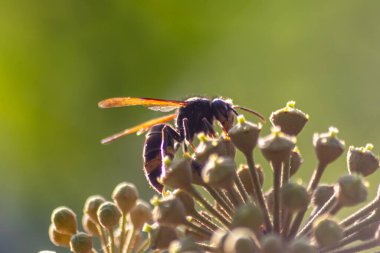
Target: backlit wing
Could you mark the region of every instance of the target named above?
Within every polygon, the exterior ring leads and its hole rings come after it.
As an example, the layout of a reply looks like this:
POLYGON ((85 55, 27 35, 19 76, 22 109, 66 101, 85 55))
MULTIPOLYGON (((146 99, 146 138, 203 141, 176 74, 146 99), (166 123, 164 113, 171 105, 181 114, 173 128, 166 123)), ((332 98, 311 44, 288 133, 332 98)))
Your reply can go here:
POLYGON ((110 98, 99 102, 98 105, 101 108, 125 107, 128 106, 139 106, 137 105, 149 107, 149 109, 163 111, 169 111, 186 105, 187 103, 186 101, 170 100, 159 99, 147 98, 122 97, 121 97, 117 98, 110 98))
POLYGON ((164 123, 174 119, 176 118, 177 114, 172 114, 153 119, 150 120, 131 128, 122 131, 118 133, 106 138, 101 141, 102 144, 106 144, 111 142, 124 136, 127 135, 134 133, 141 134, 147 131, 153 126, 160 123, 164 123))

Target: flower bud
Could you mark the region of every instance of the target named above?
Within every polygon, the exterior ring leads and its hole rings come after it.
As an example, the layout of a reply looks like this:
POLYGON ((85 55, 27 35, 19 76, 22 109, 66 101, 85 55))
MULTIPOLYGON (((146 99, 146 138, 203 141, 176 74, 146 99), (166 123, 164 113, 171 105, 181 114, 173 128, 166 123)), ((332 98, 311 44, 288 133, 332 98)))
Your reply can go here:
POLYGON ((337 198, 340 205, 345 206, 353 206, 360 203, 365 201, 367 198, 368 194, 367 189, 363 182, 361 177, 357 175, 347 175, 339 178, 338 183, 336 187, 337 195, 338 193, 337 198))
POLYGON ((318 133, 314 134, 313 139, 313 143, 316 154, 318 159, 321 164, 325 164, 326 165, 334 161, 343 153, 345 144, 342 140, 338 139, 336 136, 339 131, 334 127, 330 127, 329 132, 325 133, 318 134, 318 133))
POLYGON ((281 193, 282 200, 284 207, 293 212, 302 210, 306 209, 310 202, 310 198, 306 188, 301 185, 295 183, 289 182, 283 186, 281 193))
POLYGON ((127 213, 134 207, 138 198, 138 192, 134 184, 124 182, 117 185, 112 194, 112 197, 115 202, 121 211, 126 214, 127 213))
POLYGON ((85 231, 87 233, 94 236, 100 236, 100 234, 96 224, 90 219, 88 215, 83 215, 82 220, 82 224, 83 228, 85 231))
POLYGON ((357 173, 363 176, 367 176, 373 173, 378 169, 380 164, 379 162, 379 158, 377 158, 371 150, 373 149, 373 145, 371 144, 367 144, 366 147, 354 148, 356 147, 350 146, 347 156, 347 159, 348 169, 350 173, 357 173))
MULTIPOLYGON (((237 173, 244 186, 244 187, 248 193, 252 194, 254 191, 253 186, 253 182, 251 182, 251 173, 249 167, 246 165, 240 165, 238 171, 237 169, 237 173)), ((260 184, 260 187, 262 187, 264 182, 264 173, 262 168, 259 164, 255 164, 255 169, 258 175, 260 184)))
POLYGON ((248 229, 242 228, 236 228, 231 231, 228 235, 225 240, 224 247, 224 252, 227 253, 241 253, 254 252, 258 250, 253 238, 255 237, 253 233, 248 229))
POLYGON ((286 107, 278 110, 272 113, 270 117, 270 120, 274 126, 278 126, 281 127, 282 132, 286 133, 286 134, 295 136, 299 134, 307 122, 310 116, 306 114, 300 110, 295 108, 295 102, 293 101, 289 101, 286 106, 286 107))
POLYGON ((54 226, 56 231, 60 233, 65 234, 72 235, 76 233, 77 229, 77 221, 76 214, 70 209, 66 207, 59 207, 55 209, 54 209, 51 216, 51 221, 54 226))
POLYGON ((102 196, 98 195, 95 195, 88 197, 86 201, 84 206, 83 213, 88 215, 91 220, 96 224, 99 224, 99 222, 97 214, 98 209, 101 204, 106 201, 102 196))
POLYGON ((226 137, 221 137, 218 139, 211 139, 207 137, 204 133, 202 133, 198 135, 198 137, 200 139, 200 143, 195 151, 194 158, 197 162, 203 166, 207 161, 210 155, 215 154, 219 155, 220 156, 234 158, 236 153, 234 145, 232 144, 230 140, 225 138, 226 137))
POLYGON ((174 198, 170 197, 172 198, 169 198, 157 201, 153 211, 153 215, 154 219, 155 220, 161 224, 167 225, 170 226, 176 226, 187 223, 186 217, 186 213, 185 208, 181 201, 178 199, 174 198))
POLYGON ((113 203, 107 201, 100 205, 100 206, 97 213, 100 224, 104 227, 111 231, 117 225, 118 225, 121 215, 121 213, 117 206, 113 203))
POLYGON ((223 249, 225 241, 229 233, 228 231, 222 230, 218 229, 220 230, 215 231, 212 236, 210 240, 210 245, 216 248, 215 253, 224 253, 224 251, 223 249))
POLYGON ((264 253, 280 253, 284 252, 284 244, 281 237, 276 234, 268 234, 264 236, 261 241, 261 252, 264 253))
POLYGON ((129 213, 129 217, 130 221, 135 229, 141 229, 145 223, 150 222, 152 219, 152 215, 150 207, 146 202, 142 200, 138 200, 136 204, 131 210, 129 213))
POLYGON ((60 233, 56 231, 55 227, 52 223, 49 227, 49 238, 52 243, 57 246, 65 247, 69 247, 70 245, 70 241, 71 235, 67 234, 60 233))
POLYGON ((231 228, 239 228, 237 227, 247 228, 251 230, 252 231, 259 231, 260 227, 263 223, 263 214, 260 208, 252 204, 245 204, 237 209, 235 213, 232 221, 231 228))
POLYGON ((154 224, 154 226, 151 226, 151 228, 149 232, 150 238, 150 245, 151 249, 156 250, 163 250, 168 248, 171 242, 172 242, 178 239, 175 229, 172 227, 161 224, 154 224))
POLYGON ((214 187, 220 188, 227 189, 233 186, 236 175, 236 166, 235 162, 231 158, 223 157, 219 157, 216 155, 214 155, 209 158, 209 160, 204 167, 202 171, 202 179, 208 184, 214 187))
POLYGON ((93 248, 92 237, 86 233, 80 232, 71 237, 70 246, 71 251, 75 253, 91 253, 93 248))
POLYGON ((184 191, 180 189, 178 189, 173 192, 174 197, 180 200, 184 206, 186 211, 186 214, 189 215, 194 214, 192 213, 196 212, 195 206, 195 202, 193 198, 187 193, 184 191))
POLYGON ((259 146, 265 158, 269 161, 273 163, 279 163, 283 162, 289 158, 291 150, 295 147, 295 138, 282 133, 279 128, 273 128, 271 134, 265 137, 259 139, 259 146))
POLYGON ((318 207, 322 207, 333 195, 335 191, 333 185, 326 185, 322 184, 318 186, 314 192, 312 198, 312 202, 314 206, 318 207))
POLYGON ((234 127, 230 129, 228 133, 231 139, 231 140, 238 150, 239 149, 243 154, 247 155, 250 155, 257 144, 258 138, 262 127, 260 123, 257 125, 250 122, 246 121, 243 115, 239 115, 238 118, 238 123, 234 127))
POLYGON ((302 164, 303 162, 303 160, 300 153, 298 148, 296 147, 291 151, 290 156, 290 167, 289 172, 290 170, 290 176, 293 176, 298 170, 302 164))
POLYGON ((299 238, 292 241, 289 246, 287 253, 317 253, 317 251, 316 247, 312 246, 306 239, 303 238, 299 238))
POLYGON ((343 238, 344 234, 342 229, 337 222, 328 218, 324 217, 320 217, 314 224, 314 236, 317 242, 320 247, 330 247, 336 245, 343 238))
POLYGON ((189 237, 185 237, 178 240, 172 241, 169 247, 169 253, 199 253, 203 252, 201 250, 193 240, 189 237))
POLYGON ((160 179, 164 185, 174 189, 186 189, 190 187, 192 183, 192 179, 191 158, 186 156, 182 158, 176 159, 172 161, 165 159, 164 163, 165 163, 163 172, 160 179))

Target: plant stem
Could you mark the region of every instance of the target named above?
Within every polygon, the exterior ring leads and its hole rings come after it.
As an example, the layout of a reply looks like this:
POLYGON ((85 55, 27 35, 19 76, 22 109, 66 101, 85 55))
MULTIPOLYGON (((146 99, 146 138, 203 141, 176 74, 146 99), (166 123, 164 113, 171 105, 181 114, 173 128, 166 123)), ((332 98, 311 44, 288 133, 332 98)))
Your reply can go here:
POLYGON ((270 219, 268 207, 265 200, 264 194, 261 188, 260 184, 259 177, 256 170, 255 169, 255 165, 253 157, 253 153, 249 155, 245 155, 249 169, 250 169, 253 181, 254 190, 257 197, 257 201, 259 205, 262 209, 264 216, 264 220, 266 228, 268 232, 272 231, 273 228, 272 223, 270 219))
POLYGON ((126 237, 125 239, 126 222, 126 214, 124 211, 122 214, 122 222, 120 238, 119 253, 122 253, 123 251, 124 246, 126 237))
POLYGON ((280 194, 281 184, 281 173, 282 163, 275 163, 271 163, 273 170, 274 175, 273 178, 273 187, 274 205, 273 216, 274 232, 279 233, 280 233, 281 227, 281 215, 282 203, 280 194))

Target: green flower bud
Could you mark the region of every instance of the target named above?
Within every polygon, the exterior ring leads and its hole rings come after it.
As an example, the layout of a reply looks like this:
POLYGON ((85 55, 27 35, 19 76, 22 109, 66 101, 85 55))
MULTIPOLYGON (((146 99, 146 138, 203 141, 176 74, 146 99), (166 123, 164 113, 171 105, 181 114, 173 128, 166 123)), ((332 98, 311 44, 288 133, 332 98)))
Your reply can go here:
POLYGON ((281 163, 285 161, 290 157, 290 153, 295 146, 296 138, 286 135, 281 132, 279 128, 274 128, 271 134, 265 137, 259 139, 259 146, 264 156, 269 162, 276 163, 281 163))
POLYGON ((99 206, 106 201, 102 196, 98 195, 95 195, 88 197, 86 201, 84 206, 83 213, 89 216, 89 217, 95 224, 99 224, 97 213, 99 206))
POLYGON ((60 233, 56 231, 55 227, 52 223, 49 227, 49 238, 52 243, 57 246, 65 247, 69 247, 70 245, 70 241, 71 235, 67 234, 60 233))
POLYGON ((175 229, 173 227, 162 225, 164 224, 155 224, 155 225, 151 227, 151 229, 149 233, 150 237, 150 245, 151 249, 156 250, 163 250, 168 248, 171 242, 172 242, 178 239, 175 229))
POLYGON ((182 158, 176 159, 172 161, 167 160, 167 158, 165 162, 166 164, 160 179, 164 185, 174 189, 187 189, 191 186, 192 182, 192 177, 191 158, 186 156, 182 158))
POLYGON ((282 200, 284 207, 293 212, 302 210, 306 209, 310 202, 310 197, 305 187, 295 183, 289 182, 283 186, 281 193, 282 200))
POLYGON ((193 198, 187 193, 184 191, 180 189, 178 189, 173 192, 174 197, 180 200, 184 206, 186 211, 186 214, 189 215, 194 214, 192 213, 196 212, 195 206, 195 202, 193 198))
POLYGON ((134 184, 124 182, 117 185, 112 194, 112 197, 115 202, 121 211, 126 214, 127 213, 134 207, 138 198, 138 192, 134 184))
POLYGON ((76 233, 77 229, 77 221, 76 214, 70 209, 66 207, 59 207, 55 209, 54 209, 51 216, 51 221, 53 225, 54 223, 55 230, 60 233, 65 234, 72 235, 76 233))
POLYGON ((201 250, 193 240, 189 237, 183 237, 185 238, 181 238, 172 242, 171 243, 169 247, 169 253, 199 253, 203 252, 201 250))
POLYGON ((260 208, 252 204, 245 204, 237 209, 235 213, 232 221, 231 228, 239 228, 237 227, 247 228, 253 231, 259 231, 260 227, 263 223, 263 214, 260 208))
POLYGON ((202 171, 202 178, 204 182, 214 187, 220 188, 227 189, 233 186, 236 175, 236 165, 234 161, 230 158, 223 157, 219 157, 216 155, 212 155, 209 160, 204 167, 202 171))
POLYGON ((343 237, 344 236, 342 228, 340 227, 338 223, 331 219, 324 217, 320 217, 314 224, 314 236, 317 242, 320 247, 330 247, 336 245, 343 237))
POLYGON ((207 161, 210 155, 215 154, 225 157, 229 157, 233 159, 235 156, 236 151, 234 146, 229 139, 222 137, 217 140, 215 139, 211 139, 204 135, 204 133, 202 133, 198 135, 198 137, 200 139, 200 143, 195 151, 194 158, 200 165, 204 165, 207 161))
POLYGON ((215 253, 224 253, 224 244, 227 237, 229 233, 228 231, 222 230, 218 230, 214 232, 210 240, 210 245, 216 248, 215 253))
POLYGON ((120 216, 121 218, 121 213, 117 206, 113 203, 107 201, 100 205, 100 206, 97 213, 100 224, 104 227, 111 231, 116 226, 119 224, 120 216))
POLYGON ((85 231, 87 233, 94 236, 100 236, 100 234, 96 224, 90 219, 88 215, 83 215, 82 220, 82 224, 83 228, 85 231))
POLYGON ((161 224, 167 225, 170 226, 176 226, 187 223, 186 216, 186 211, 184 206, 180 200, 176 198, 169 198, 158 201, 156 206, 154 207, 153 214, 154 220, 155 220, 161 224))
POLYGON ((263 237, 261 241, 261 252, 264 253, 280 253, 284 252, 284 244, 281 237, 275 234, 268 234, 264 236, 263 237))
MULTIPOLYGON (((246 165, 240 165, 238 171, 237 169, 237 173, 244 186, 244 187, 248 193, 252 194, 254 191, 253 186, 253 182, 251 182, 251 173, 248 166, 246 165)), ((257 173, 259 178, 260 185, 262 188, 264 181, 264 173, 262 168, 261 165, 257 164, 255 165, 255 169, 257 173)))
POLYGON ((278 126, 281 127, 282 132, 286 133, 286 134, 295 136, 299 134, 307 122, 310 116, 306 114, 300 110, 295 108, 295 102, 293 101, 289 101, 286 106, 286 107, 278 110, 272 113, 270 117, 270 120, 274 126, 278 126))
POLYGON ((347 175, 339 178, 337 186, 336 185, 338 195, 337 196, 338 201, 341 206, 353 206, 365 201, 367 198, 368 194, 367 189, 360 176, 356 175, 347 175))
POLYGON ((312 202, 314 206, 318 207, 322 207, 333 195, 335 191, 333 185, 324 185, 322 184, 318 186, 314 192, 312 198, 312 202))
POLYGON ((71 251, 75 253, 92 253, 93 245, 91 236, 85 233, 81 232, 79 232, 71 237, 70 246, 71 251))
POLYGON ((354 148, 356 147, 350 146, 349 150, 347 154, 347 161, 348 169, 350 173, 357 173, 363 176, 367 176, 373 173, 380 167, 379 158, 375 156, 373 152, 370 150, 374 149, 372 144, 367 144, 366 147, 354 148))
POLYGON ((257 144, 258 138, 262 127, 260 123, 257 125, 252 123, 245 120, 244 116, 240 115, 238 117, 238 124, 231 128, 228 133, 233 143, 236 147, 238 149, 244 154, 246 155, 250 155, 257 144))
POLYGON ((316 247, 311 245, 309 241, 303 238, 297 238, 290 243, 287 253, 317 253, 317 251, 316 247))
POLYGON ((225 240, 224 247, 224 252, 227 253, 239 253, 256 252, 258 249, 255 243, 253 238, 255 238, 254 234, 248 229, 240 228, 236 228, 231 231, 228 235, 225 240))
POLYGON ((130 221, 135 229, 141 229, 145 223, 150 222, 152 219, 152 214, 150 206, 144 201, 142 200, 138 200, 136 204, 131 210, 129 213, 129 217, 130 221))
POLYGON ((326 165, 334 161, 343 153, 345 144, 344 141, 338 139, 336 136, 339 131, 335 128, 330 126, 329 131, 329 132, 325 133, 317 134, 319 133, 314 134, 313 139, 313 143, 316 154, 318 159, 321 164, 325 164, 326 165))
POLYGON ((296 147, 291 151, 290 156, 290 176, 293 176, 299 169, 303 162, 303 160, 300 153, 298 148, 296 147))

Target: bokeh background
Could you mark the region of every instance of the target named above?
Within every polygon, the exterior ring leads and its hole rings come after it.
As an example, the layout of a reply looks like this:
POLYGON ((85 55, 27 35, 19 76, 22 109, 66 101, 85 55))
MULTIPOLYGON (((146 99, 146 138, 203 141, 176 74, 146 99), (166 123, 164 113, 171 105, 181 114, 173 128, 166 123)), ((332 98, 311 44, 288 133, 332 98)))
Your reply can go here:
MULTIPOLYGON (((311 142, 312 133, 326 130, 332 124, 340 129, 340 137, 350 144, 359 146, 371 141, 375 146, 375 152, 379 154, 380 94, 380 28, 379 1, 263 1, 249 0, 227 1, 130 1, 126 0, 100 1, 3 0, 0 4, 0 229, 0 252, 34 252, 45 249, 63 252, 49 242, 47 232, 51 211, 58 205, 68 205, 80 215, 85 198, 93 193, 109 197, 115 185, 123 181, 132 181, 139 187, 142 197, 148 200, 154 192, 148 188, 142 172, 141 151, 144 137, 133 135, 111 145, 104 146, 99 143, 100 138, 161 114, 141 108, 97 109, 97 102, 104 98, 118 96, 135 96, 180 99, 195 95, 232 97, 236 103, 253 108, 268 116, 272 110, 282 107, 288 100, 295 99, 298 107, 311 115, 310 122, 297 140, 306 162, 298 175, 307 181, 315 164, 311 142)), ((322 180, 334 183, 337 176, 345 173, 345 158, 341 157, 329 170, 322 180)), ((373 189, 377 187, 380 175, 376 174, 370 179, 373 189)))

